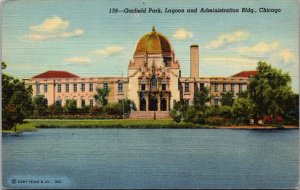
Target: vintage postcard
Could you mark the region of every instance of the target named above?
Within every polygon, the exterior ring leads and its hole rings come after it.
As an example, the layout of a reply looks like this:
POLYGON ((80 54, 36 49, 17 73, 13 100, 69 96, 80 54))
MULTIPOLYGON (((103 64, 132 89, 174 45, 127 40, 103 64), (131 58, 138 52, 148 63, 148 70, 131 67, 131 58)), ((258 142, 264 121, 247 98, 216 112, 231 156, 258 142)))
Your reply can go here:
POLYGON ((7 0, 2 2, 2 162, 2 188, 9 189, 297 189, 299 184, 299 3, 295 0, 186 0, 167 0, 163 1, 149 0, 7 0))

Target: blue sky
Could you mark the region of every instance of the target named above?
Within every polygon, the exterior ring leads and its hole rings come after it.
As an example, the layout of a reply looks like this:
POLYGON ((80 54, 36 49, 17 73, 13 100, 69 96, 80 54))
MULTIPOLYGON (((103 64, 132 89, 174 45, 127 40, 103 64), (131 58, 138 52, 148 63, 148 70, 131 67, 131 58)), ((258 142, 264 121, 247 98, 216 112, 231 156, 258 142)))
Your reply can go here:
POLYGON ((128 64, 132 58, 137 41, 155 25, 156 30, 167 36, 172 45, 181 66, 183 76, 189 76, 189 48, 191 44, 198 44, 200 53, 200 76, 230 76, 242 70, 254 70, 258 61, 266 61, 283 70, 290 73, 292 80, 292 86, 295 92, 299 92, 299 78, 298 1, 275 0, 251 1, 236 0, 228 1, 171 0, 159 1, 150 0, 130 1, 110 0, 112 1, 80 0, 8 0, 3 3, 2 11, 3 45, 2 53, 3 59, 8 65, 7 72, 18 78, 27 78, 48 70, 65 70, 84 77, 89 76, 121 76, 122 72, 126 77, 128 64), (172 14, 168 13, 156 14, 126 14, 122 13, 114 14, 109 13, 109 8, 161 8, 164 12, 165 8, 175 9, 200 8, 254 8, 258 13, 196 13, 172 14), (281 13, 260 13, 258 8, 266 8, 281 9, 281 13))

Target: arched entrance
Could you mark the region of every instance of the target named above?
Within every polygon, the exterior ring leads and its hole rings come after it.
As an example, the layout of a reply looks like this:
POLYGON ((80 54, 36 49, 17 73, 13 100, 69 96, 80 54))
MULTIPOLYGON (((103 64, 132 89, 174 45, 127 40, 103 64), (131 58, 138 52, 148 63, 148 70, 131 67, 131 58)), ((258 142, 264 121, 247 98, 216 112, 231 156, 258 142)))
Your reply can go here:
POLYGON ((167 109, 167 102, 165 98, 162 98, 161 103, 161 111, 166 111, 167 109))
POLYGON ((154 96, 150 96, 149 99, 149 111, 157 111, 158 107, 157 104, 158 106, 158 102, 156 97, 154 96))
POLYGON ((146 102, 145 98, 142 98, 140 102, 140 111, 146 111, 146 102))

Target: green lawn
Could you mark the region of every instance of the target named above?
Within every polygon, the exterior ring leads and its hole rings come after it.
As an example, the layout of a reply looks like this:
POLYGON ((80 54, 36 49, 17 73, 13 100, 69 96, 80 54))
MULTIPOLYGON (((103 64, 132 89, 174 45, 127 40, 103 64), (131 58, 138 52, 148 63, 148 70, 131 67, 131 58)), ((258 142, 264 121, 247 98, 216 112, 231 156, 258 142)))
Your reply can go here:
POLYGON ((25 120, 28 122, 27 125, 32 125, 37 127, 38 128, 207 128, 207 126, 205 126, 193 124, 184 123, 182 122, 178 124, 172 120, 142 120, 122 119, 100 120, 67 120, 45 119, 37 119, 35 120, 31 119, 29 120, 25 120))
MULTIPOLYGON (((35 124, 36 123, 30 122, 22 124, 17 124, 16 129, 17 129, 16 131, 17 133, 26 132, 33 132, 38 130, 35 124)), ((14 128, 10 130, 2 130, 2 132, 7 133, 15 133, 15 128, 14 128)))

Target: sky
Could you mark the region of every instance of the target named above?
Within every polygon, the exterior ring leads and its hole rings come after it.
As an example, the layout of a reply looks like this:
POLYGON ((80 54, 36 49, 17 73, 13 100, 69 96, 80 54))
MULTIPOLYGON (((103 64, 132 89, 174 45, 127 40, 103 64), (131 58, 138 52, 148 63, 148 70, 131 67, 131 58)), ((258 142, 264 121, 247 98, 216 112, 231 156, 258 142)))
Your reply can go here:
POLYGON ((6 62, 8 66, 6 72, 18 78, 28 78, 49 70, 64 70, 85 77, 118 76, 127 76, 128 62, 133 59, 134 50, 137 42, 145 34, 151 31, 153 26, 168 38, 174 50, 176 59, 181 63, 182 76, 189 76, 190 66, 190 45, 199 44, 200 70, 200 77, 219 76, 230 76, 244 70, 255 70, 258 61, 265 61, 282 70, 289 73, 292 79, 292 89, 299 94, 299 43, 298 0, 272 0, 206 0, 166 0, 162 1, 148 0, 54 0, 7 0, 2 5, 2 60, 6 62), (109 13, 111 7, 120 9, 118 10, 140 8, 161 8, 163 13, 109 13), (240 13, 199 13, 200 8, 240 8, 240 13), (164 13, 165 8, 174 9, 197 9, 198 13, 164 13), (259 12, 259 8, 281 9, 278 13, 267 13, 259 12), (241 13, 241 8, 253 8, 257 13, 241 13))

